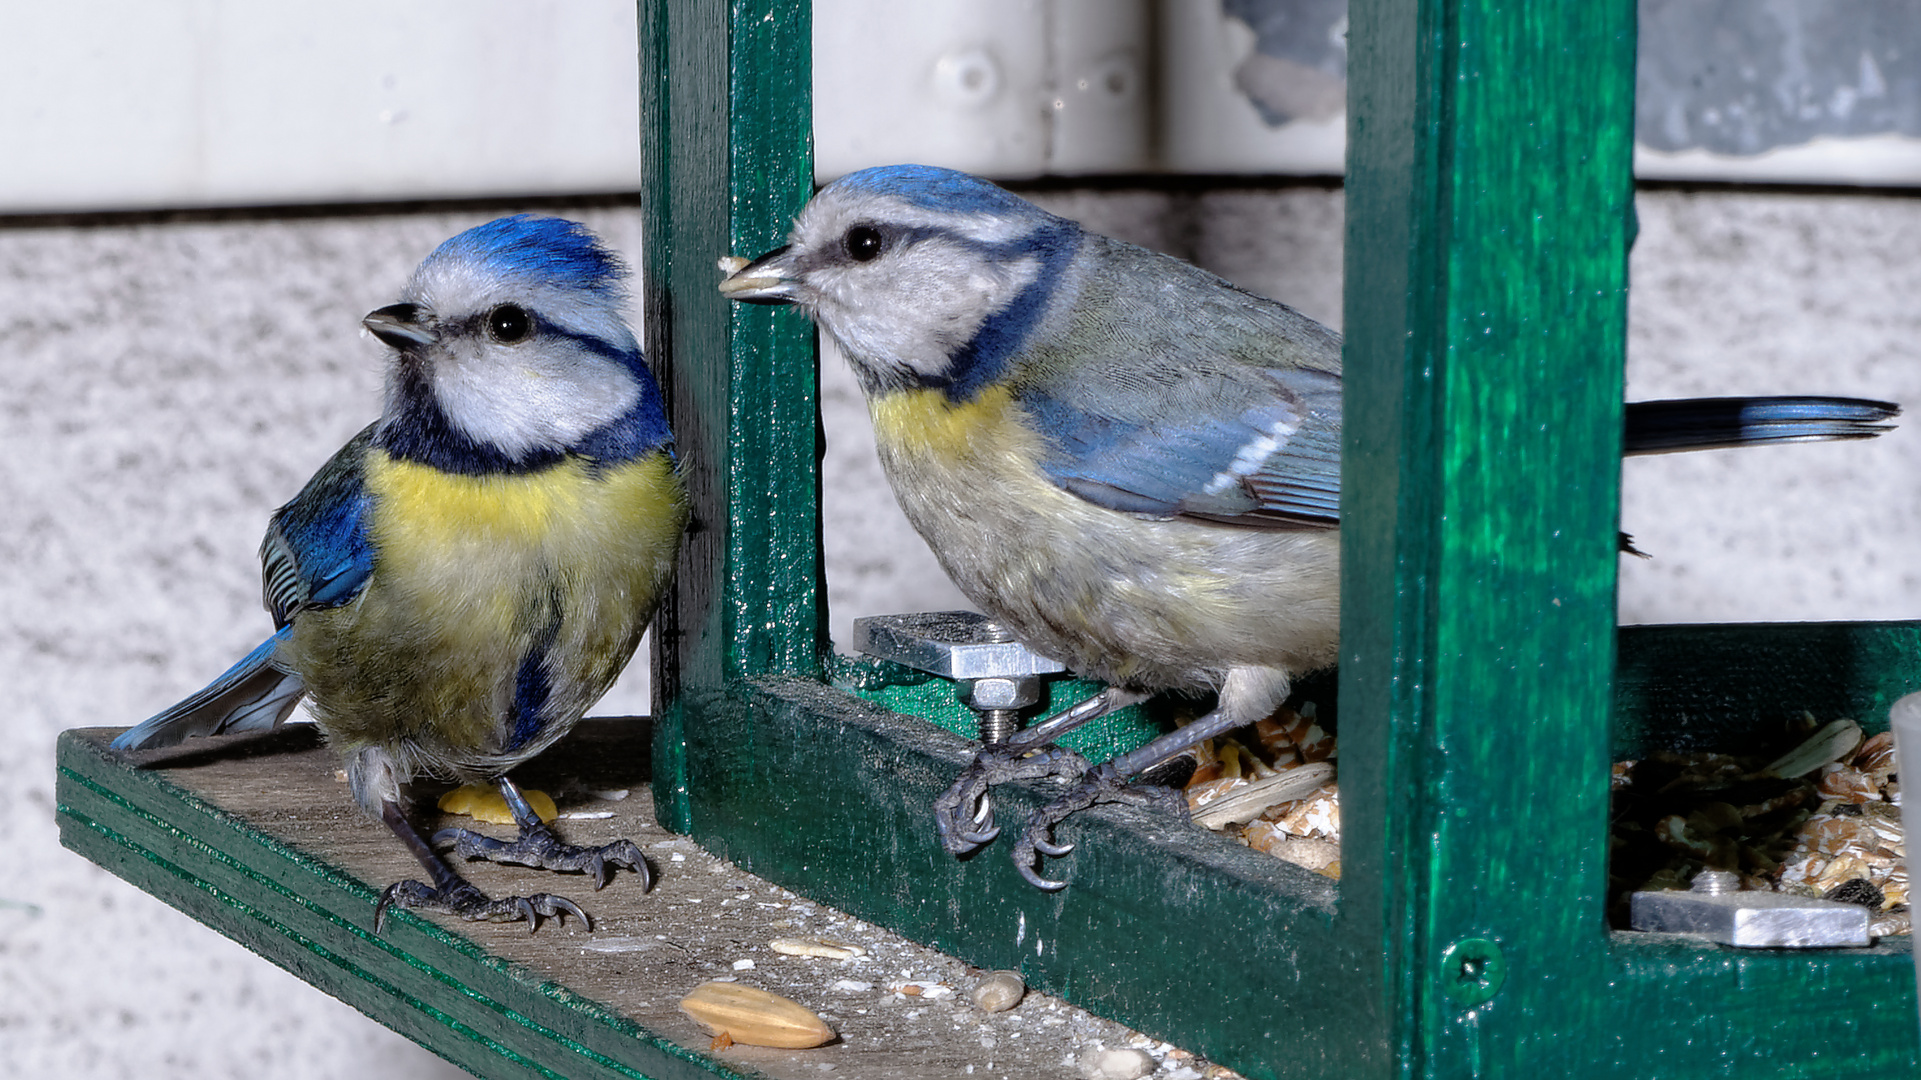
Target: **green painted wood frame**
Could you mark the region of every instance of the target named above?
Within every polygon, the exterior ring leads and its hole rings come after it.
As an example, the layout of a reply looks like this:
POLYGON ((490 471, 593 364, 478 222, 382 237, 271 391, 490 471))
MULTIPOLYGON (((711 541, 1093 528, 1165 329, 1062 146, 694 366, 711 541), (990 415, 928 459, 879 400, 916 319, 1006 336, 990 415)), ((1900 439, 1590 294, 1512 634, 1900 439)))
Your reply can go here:
POLYGON ((812 330, 790 312, 727 306, 716 293, 716 258, 775 247, 811 189, 809 15, 805 2, 649 3, 643 3, 647 344, 664 373, 696 500, 697 523, 678 598, 662 623, 657 794, 661 818, 753 871, 987 966, 1019 966, 1036 983, 1257 1076, 1471 1076, 1522 1068, 1608 1076, 1835 1076, 1916 1064, 1916 1008, 1907 948, 1748 954, 1607 931, 1603 922, 1609 754, 1661 745, 1723 745, 1807 707, 1881 722, 1891 698, 1921 682, 1915 626, 1671 628, 1621 634, 1618 669, 1614 601, 1634 53, 1633 0, 1516 4, 1485 0, 1355 0, 1351 6, 1343 665, 1339 673, 1346 845, 1340 886, 1123 808, 1099 810, 1063 830, 1079 844, 1060 895, 1028 890, 997 853, 959 863, 938 852, 927 806, 964 759, 964 742, 854 696, 897 671, 825 659, 818 518, 818 427, 812 330))

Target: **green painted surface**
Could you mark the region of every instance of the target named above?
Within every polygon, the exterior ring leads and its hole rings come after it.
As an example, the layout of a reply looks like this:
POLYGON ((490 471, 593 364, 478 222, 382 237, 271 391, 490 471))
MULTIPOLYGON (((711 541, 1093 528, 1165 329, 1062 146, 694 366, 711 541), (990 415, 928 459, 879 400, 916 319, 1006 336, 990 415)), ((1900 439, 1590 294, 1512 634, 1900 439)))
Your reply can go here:
POLYGON ((1921 623, 1818 623, 1628 627, 1621 630, 1614 751, 1616 759, 1640 758, 1648 748, 1750 752, 1794 739, 1792 724, 1805 710, 1822 722, 1843 717, 1854 719, 1870 732, 1887 730, 1889 706, 1902 695, 1921 689, 1921 623))
MULTIPOLYGON (((971 744, 921 721, 857 702, 808 680, 773 677, 738 697, 701 703, 690 783, 700 797, 700 840, 748 870, 987 968, 1019 968, 1033 985, 1227 1063, 1251 1077, 1367 1075, 1327 1071, 1383 1064, 1367 1033, 1382 1027, 1375 1003, 1350 973, 1366 964, 1366 943, 1332 934, 1338 890, 1332 881, 1182 824, 1155 810, 1128 806, 1099 808, 1062 825, 1056 836, 1079 845, 1076 854, 1051 865, 1073 878, 1071 888, 1050 895, 1026 885, 997 846, 964 861, 947 857, 935 838, 931 805, 966 760, 971 744), (762 751, 751 760, 725 751, 750 739, 762 751)), ((996 805, 1012 821, 1040 805, 1040 791, 1018 784, 997 790, 996 805)))
POLYGON ((812 193, 810 9, 806 2, 688 3, 646 0, 640 4, 642 180, 646 209, 641 277, 647 351, 662 380, 692 499, 694 524, 684 551, 678 594, 656 619, 657 674, 656 804, 662 823, 684 830, 693 826, 683 780, 681 689, 713 688, 761 672, 817 673, 825 639, 819 537, 816 361, 811 327, 788 312, 728 303, 718 294, 718 259, 729 254, 756 255, 782 243, 787 227, 812 193))
POLYGON ((1633 80, 1633 2, 1514 5, 1482 0, 1359 0, 1351 8, 1344 479, 1342 738, 1344 930, 1379 941, 1375 965, 1397 1075, 1439 1077, 1592 1066, 1605 1023, 1603 923, 1610 712, 1633 80), (1451 993, 1461 975, 1444 957, 1470 938, 1499 947, 1506 979, 1485 1004, 1451 993))
MULTIPOLYGON (((1609 751, 1736 741, 1809 707, 1871 712, 1915 670, 1912 627, 1833 628, 1797 645, 1795 628, 1636 629, 1625 634, 1617 689, 1614 596, 1634 51, 1633 0, 1508 6, 1488 0, 1358 0, 1351 6, 1345 631, 1339 703, 1347 845, 1339 887, 1126 808, 1101 809, 1063 827, 1081 847, 1060 865, 1073 884, 1056 896, 1027 890, 994 847, 963 863, 940 854, 927 807, 965 759, 949 733, 875 708, 877 702, 969 730, 947 687, 869 664, 832 662, 833 688, 816 681, 818 554, 810 531, 766 522, 769 505, 811 508, 816 430, 778 380, 813 375, 808 327, 777 312, 719 309, 708 267, 720 253, 754 255, 773 244, 807 194, 803 161, 769 172, 758 155, 804 148, 807 117, 805 50, 749 53, 712 26, 656 63, 668 88, 649 113, 672 177, 725 178, 730 199, 675 200, 649 243, 668 269, 649 272, 651 297, 670 317, 677 426, 691 418, 701 519, 713 530, 684 570, 681 630, 668 644, 679 674, 658 759, 677 763, 661 815, 755 872, 988 966, 1019 966, 1043 986, 1257 1076, 1465 1076, 1555 1068, 1584 1076, 1738 1075, 1775 1050, 1784 1076, 1912 1063, 1915 1012, 1903 951, 1753 955, 1609 936, 1602 919, 1609 751), (1756 647, 1805 674, 1755 689, 1756 667, 1719 663, 1756 647), (1817 1031, 1837 1026, 1866 1037, 1815 1051, 1817 1031), (1793 1001, 1794 1023, 1759 1026, 1751 1017, 1793 1001), (743 463, 759 471, 761 488, 737 482, 743 463)), ((1037 797, 1015 788, 1000 800, 1010 818, 1037 797)))
MULTIPOLYGON (((925 718, 945 730, 971 739, 978 738, 979 715, 959 700, 959 683, 882 660, 834 655, 829 660, 828 683, 872 703, 899 713, 925 718)), ((1194 703, 1171 699, 1160 699, 1108 713, 1072 732, 1057 743, 1093 759, 1104 760, 1144 744, 1176 723, 1199 716, 1194 703)), ((1062 675, 1040 679, 1041 700, 1022 713, 1024 724, 1063 711, 1101 691, 1101 684, 1062 675)))
MULTIPOLYGON (((1634 35, 1632 2, 1514 5, 1482 0, 1357 0, 1351 8, 1343 635, 1341 710, 1344 864, 1341 931, 1378 937, 1378 976, 1396 1077, 1563 1073, 1600 1076, 1840 1076, 1862 1068, 1913 1069, 1918 1034, 1904 951, 1756 955, 1613 938, 1602 927, 1610 727, 1615 699, 1614 582, 1634 35), (1459 948, 1475 939, 1492 944, 1505 976, 1489 996, 1460 993, 1459 948)), ((1827 642, 1794 646, 1795 628, 1650 629, 1628 632, 1617 743, 1627 748, 1724 740, 1794 714, 1769 707, 1769 689, 1789 691, 1777 704, 1866 709, 1915 670, 1906 627, 1830 631, 1827 642), (1793 666, 1773 670, 1720 663, 1761 641, 1793 666)))
MULTIPOLYGON (((699 794, 701 841, 743 868, 985 967, 1019 968, 1032 984, 1231 1065, 1249 1077, 1409 1076, 1388 1049, 1389 1015, 1362 973, 1379 963, 1379 945, 1352 927, 1352 876, 1340 885, 1174 822, 1147 808, 1107 807, 1076 817, 1059 830, 1078 849, 1054 866, 1074 883, 1060 894, 1042 894, 1023 883, 996 847, 964 862, 947 858, 934 839, 930 804, 966 759, 969 743, 916 719, 850 700, 809 680, 771 677, 722 700, 699 702, 692 785, 699 794), (752 758, 728 751, 751 743, 752 758)), ((1869 950, 1744 951, 1604 930, 1598 903, 1573 917, 1595 929, 1543 943, 1514 932, 1554 921, 1535 909, 1476 936, 1498 945, 1507 974, 1468 1024, 1485 1029, 1487 1016, 1543 1018, 1529 965, 1589 963, 1602 973, 1594 982, 1553 985, 1579 1020, 1564 1028, 1529 1027, 1523 1044, 1480 1050, 1550 1062, 1578 1077, 1847 1076, 1867 1068, 1906 1069, 1917 1055, 1913 969, 1902 939, 1869 950)), ((1039 804, 1041 792, 1019 784, 996 794, 1002 812, 1014 818, 1039 804)), ((1437 968, 1435 991, 1458 1008, 1460 987, 1437 968)), ((1544 809, 1535 806, 1511 827, 1531 830, 1544 809)), ((1791 628, 1747 627, 1764 640, 1791 628)))

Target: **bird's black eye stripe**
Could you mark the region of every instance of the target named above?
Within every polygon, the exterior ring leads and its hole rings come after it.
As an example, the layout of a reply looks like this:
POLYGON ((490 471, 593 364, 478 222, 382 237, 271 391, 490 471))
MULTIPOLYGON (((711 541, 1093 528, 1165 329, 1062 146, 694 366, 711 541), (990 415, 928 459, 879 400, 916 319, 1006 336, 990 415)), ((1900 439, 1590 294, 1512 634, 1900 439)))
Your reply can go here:
POLYGON ((497 342, 505 344, 516 343, 528 337, 533 327, 533 318, 526 309, 516 304, 508 303, 496 306, 487 314, 486 323, 489 335, 497 342))
POLYGON ((884 237, 878 229, 870 225, 861 224, 851 227, 845 235, 843 243, 848 256, 858 262, 868 262, 880 255, 885 246, 884 237))

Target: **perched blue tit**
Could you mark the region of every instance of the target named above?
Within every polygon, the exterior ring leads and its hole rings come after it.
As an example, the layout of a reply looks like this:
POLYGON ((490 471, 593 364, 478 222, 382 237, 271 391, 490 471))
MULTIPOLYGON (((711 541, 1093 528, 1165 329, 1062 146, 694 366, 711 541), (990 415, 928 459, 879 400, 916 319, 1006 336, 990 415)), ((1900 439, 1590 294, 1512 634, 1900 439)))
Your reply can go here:
POLYGON ((347 443, 273 518, 261 549, 265 599, 277 632, 208 687, 120 735, 112 745, 127 750, 171 745, 191 736, 272 729, 305 697, 329 744, 343 755, 353 797, 404 841, 433 878, 387 887, 375 912, 378 932, 390 904, 448 912, 471 920, 528 921, 569 913, 592 926, 575 903, 549 894, 491 899, 470 884, 412 828, 404 811, 402 786, 417 776, 497 783, 519 827, 511 844, 455 828, 433 838, 465 857, 588 873, 603 887, 613 867, 626 867, 648 885, 651 872, 636 845, 625 840, 594 849, 568 845, 541 823, 506 773, 566 735, 627 664, 671 578, 688 509, 657 387, 623 314, 627 268, 589 230, 573 221, 520 215, 478 226, 446 241, 420 264, 398 302, 367 314, 363 325, 392 349, 382 417, 347 443))
MULTIPOLYGON (((993 782, 1053 775, 1077 781, 1029 820, 1012 854, 1023 875, 1039 887, 1059 887, 1035 872, 1036 853, 1059 855, 1050 828, 1075 810, 1119 796, 1127 779, 1203 740, 1267 716, 1287 697, 1292 677, 1334 664, 1338 649, 1341 337, 1283 304, 1253 295, 1184 262, 1088 232, 985 181, 949 170, 907 164, 853 172, 825 188, 801 211, 788 245, 736 268, 719 288, 735 301, 798 305, 836 340, 865 390, 881 462, 901 507, 960 590, 1032 648, 1107 686, 1103 694, 982 751, 935 808, 944 845, 959 855, 995 837, 986 791, 993 782), (1159 691, 1217 692, 1211 714, 1098 767, 1047 744, 1074 726, 1159 691)), ((1628 406, 1628 452, 1874 435, 1895 406, 1842 399, 1718 399, 1628 406)))

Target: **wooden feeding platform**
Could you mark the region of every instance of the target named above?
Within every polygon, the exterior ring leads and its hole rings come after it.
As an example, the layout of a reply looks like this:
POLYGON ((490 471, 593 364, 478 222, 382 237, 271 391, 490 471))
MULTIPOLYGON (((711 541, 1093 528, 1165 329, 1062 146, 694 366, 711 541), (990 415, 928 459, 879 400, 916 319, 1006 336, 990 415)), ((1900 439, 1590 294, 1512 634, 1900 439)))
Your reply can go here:
POLYGON ((487 1077, 861 1077, 938 1080, 967 1074, 1045 1080, 1102 1048, 1153 1045, 1153 1040, 1035 990, 1012 1012, 989 1014, 974 1006, 968 992, 984 972, 752 876, 658 826, 648 786, 650 724, 643 718, 592 719, 526 771, 527 784, 558 796, 562 834, 578 843, 633 838, 660 872, 650 893, 624 874, 597 893, 586 878, 478 862, 462 869, 494 896, 545 889, 577 900, 596 926, 469 923, 444 915, 391 911, 384 936, 372 932, 374 903, 384 885, 420 870, 382 824, 363 818, 349 798, 336 754, 321 746, 312 725, 295 725, 273 735, 216 738, 202 745, 125 755, 105 749, 116 728, 66 732, 59 748, 59 816, 63 843, 455 1063, 487 1077), (719 1048, 676 1003, 708 980, 737 980, 799 1001, 825 1017, 841 1037, 818 1049, 786 1050, 737 1044, 719 1048), (865 954, 844 960, 782 954, 770 942, 811 937, 857 946, 865 954))

